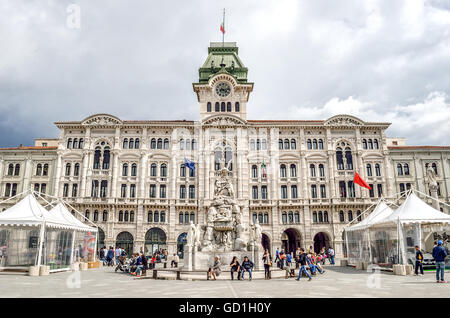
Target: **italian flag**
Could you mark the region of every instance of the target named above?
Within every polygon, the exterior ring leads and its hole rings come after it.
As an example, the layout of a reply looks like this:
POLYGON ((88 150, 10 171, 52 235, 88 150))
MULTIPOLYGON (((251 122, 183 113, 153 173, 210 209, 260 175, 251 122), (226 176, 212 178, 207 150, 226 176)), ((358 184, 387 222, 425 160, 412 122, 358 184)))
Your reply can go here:
POLYGON ((261 166, 262 172, 262 174, 263 178, 267 178, 266 166, 264 162, 264 159, 261 166))
POLYGON ((225 31, 224 25, 222 22, 220 26, 220 30, 224 35, 225 31))

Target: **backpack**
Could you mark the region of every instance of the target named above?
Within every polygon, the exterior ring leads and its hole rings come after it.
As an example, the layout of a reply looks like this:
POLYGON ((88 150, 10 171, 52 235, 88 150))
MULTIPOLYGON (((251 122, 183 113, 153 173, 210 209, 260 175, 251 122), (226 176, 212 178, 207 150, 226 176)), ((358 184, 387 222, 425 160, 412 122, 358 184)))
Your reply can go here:
POLYGON ((126 254, 125 250, 122 250, 121 255, 122 256, 126 256, 126 254))

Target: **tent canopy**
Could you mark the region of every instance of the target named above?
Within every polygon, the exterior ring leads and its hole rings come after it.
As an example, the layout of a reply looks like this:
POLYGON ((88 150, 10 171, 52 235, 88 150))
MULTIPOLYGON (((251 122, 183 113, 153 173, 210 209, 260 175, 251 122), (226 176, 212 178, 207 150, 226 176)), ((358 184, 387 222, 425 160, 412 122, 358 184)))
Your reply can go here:
POLYGON ((399 222, 403 224, 413 223, 426 224, 441 223, 445 223, 450 224, 450 215, 446 214, 435 209, 422 200, 413 192, 411 192, 404 202, 391 214, 373 223, 376 225, 380 224, 393 223, 397 223, 399 222))
POLYGON ((372 213, 371 213, 364 219, 359 223, 353 225, 346 229, 347 231, 362 230, 368 228, 372 225, 384 219, 390 215, 394 212, 383 200, 380 200, 376 206, 372 213))
POLYGON ((97 232, 97 228, 89 226, 85 224, 72 215, 63 203, 59 203, 49 211, 52 215, 56 217, 66 224, 70 225, 72 227, 71 228, 83 231, 86 231, 97 232))

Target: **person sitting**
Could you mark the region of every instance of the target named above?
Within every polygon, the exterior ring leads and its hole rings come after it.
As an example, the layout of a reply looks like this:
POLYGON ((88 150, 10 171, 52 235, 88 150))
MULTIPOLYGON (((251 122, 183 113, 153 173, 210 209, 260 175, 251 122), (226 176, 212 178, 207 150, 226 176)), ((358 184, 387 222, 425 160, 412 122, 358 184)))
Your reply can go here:
POLYGON ((254 266, 254 263, 251 261, 249 259, 246 255, 244 258, 244 260, 241 265, 241 277, 243 281, 244 279, 244 273, 247 272, 249 273, 249 279, 251 282, 252 278, 252 270, 254 266))
POLYGON ((175 252, 173 255, 173 258, 171 262, 171 268, 175 267, 176 269, 178 266, 179 261, 179 257, 175 252))
POLYGON ((317 255, 318 254, 315 253, 311 254, 311 259, 314 265, 324 273, 325 271, 320 262, 317 261, 317 255))
POLYGON ((231 270, 231 280, 234 280, 234 272, 237 272, 237 279, 240 280, 240 265, 238 261, 236 256, 234 256, 230 264, 231 270))
POLYGON ((137 260, 136 265, 137 263, 137 268, 135 273, 136 277, 140 277, 143 269, 147 270, 148 264, 147 260, 143 253, 140 253, 140 255, 137 260))
POLYGON ((215 259, 214 264, 210 267, 209 267, 208 271, 208 275, 207 280, 209 280, 212 274, 214 280, 216 280, 216 276, 219 276, 221 272, 220 265, 221 267, 221 263, 219 259, 219 256, 216 256, 215 259))

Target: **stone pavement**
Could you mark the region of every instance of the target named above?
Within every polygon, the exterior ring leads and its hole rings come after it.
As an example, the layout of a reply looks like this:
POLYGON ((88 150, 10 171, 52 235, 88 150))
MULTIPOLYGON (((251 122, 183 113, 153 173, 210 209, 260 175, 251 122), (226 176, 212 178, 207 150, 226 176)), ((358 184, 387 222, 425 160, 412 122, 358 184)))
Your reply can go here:
MULTIPOLYGON (((127 274, 115 273, 112 267, 107 267, 79 272, 66 272, 56 273, 49 276, 35 277, 6 273, 0 274, 0 297, 121 297, 161 297, 165 298, 176 297, 200 298, 219 297, 239 298, 256 297, 270 298, 275 297, 310 297, 314 298, 331 297, 450 297, 450 284, 436 284, 434 272, 427 272, 424 277, 406 276, 395 276, 390 273, 373 274, 348 268, 326 266, 326 271, 324 275, 316 276, 309 282, 303 277, 300 282, 293 279, 282 279, 243 281, 188 281, 137 279, 127 274)), ((450 281, 450 272, 446 272, 447 278, 450 281)))

